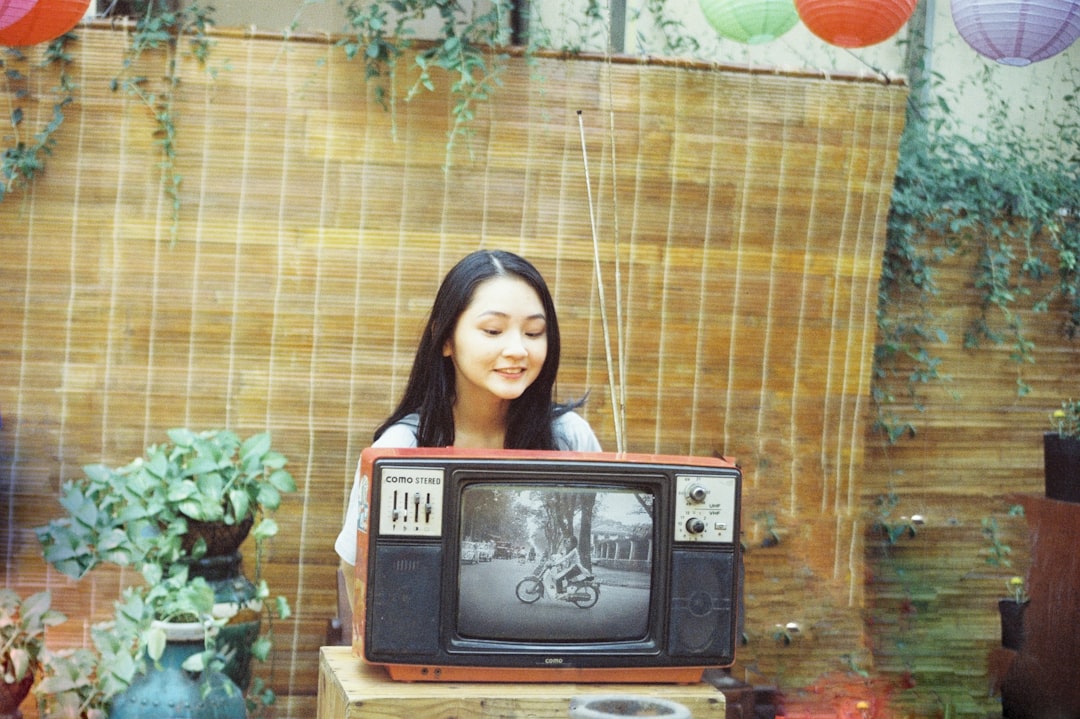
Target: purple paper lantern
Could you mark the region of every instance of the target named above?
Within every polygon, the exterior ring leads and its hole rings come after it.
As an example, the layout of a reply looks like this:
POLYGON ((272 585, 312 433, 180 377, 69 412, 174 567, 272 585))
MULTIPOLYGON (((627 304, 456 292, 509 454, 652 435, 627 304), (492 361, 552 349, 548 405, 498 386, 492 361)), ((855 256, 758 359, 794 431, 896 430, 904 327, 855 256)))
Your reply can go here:
POLYGON ((1068 48, 1080 35, 1080 0, 952 0, 951 13, 960 36, 979 54, 1005 65, 1023 66, 1052 57, 1068 48))
POLYGON ((20 20, 4 28, 0 28, 0 45, 11 47, 22 47, 50 41, 73 29, 85 15, 90 4, 90 0, 36 0, 34 7, 20 20))
POLYGON ((23 18, 36 4, 38 0, 0 0, 0 29, 5 28, 23 18))

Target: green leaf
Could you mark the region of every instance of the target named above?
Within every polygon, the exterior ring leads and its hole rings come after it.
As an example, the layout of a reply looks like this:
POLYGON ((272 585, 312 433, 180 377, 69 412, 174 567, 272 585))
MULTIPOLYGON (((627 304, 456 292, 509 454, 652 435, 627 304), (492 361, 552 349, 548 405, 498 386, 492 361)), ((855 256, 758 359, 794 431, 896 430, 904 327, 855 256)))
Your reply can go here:
POLYGON ((229 502, 232 508, 232 512, 233 516, 238 523, 248 516, 250 509, 250 501, 249 496, 244 489, 234 488, 228 492, 229 502))
POLYGON ((185 479, 178 482, 175 482, 170 485, 167 492, 167 499, 171 502, 181 502, 197 494, 198 489, 194 481, 190 479, 185 479))
POLYGON ((164 628, 157 626, 152 626, 145 632, 144 639, 148 655, 155 663, 159 662, 164 652, 167 641, 167 636, 164 628))
POLYGON ((145 465, 147 471, 153 476, 159 479, 163 480, 167 479, 169 463, 163 451, 158 451, 153 453, 149 460, 145 465))
POLYGON ((257 502, 266 509, 271 511, 275 510, 280 506, 281 498, 280 494, 276 488, 270 484, 259 484, 257 494, 257 502))
POLYGON ((271 517, 265 517, 254 529, 252 533, 253 537, 258 540, 266 539, 275 536, 279 530, 277 523, 271 517))
POLYGON ((270 451, 271 443, 271 437, 269 433, 264 432, 252 436, 245 440, 241 446, 239 452, 242 465, 246 467, 252 462, 261 463, 261 458, 270 451))
POLYGON ((270 655, 272 648, 272 643, 266 636, 260 636, 251 646, 251 655, 260 661, 267 661, 270 655))
POLYGON ((274 470, 280 469, 287 464, 287 459, 281 453, 274 451, 268 451, 262 457, 262 466, 267 469, 274 470))
POLYGON ((279 595, 276 599, 277 616, 281 619, 286 619, 291 616, 291 608, 286 597, 279 595))
POLYGON ((288 493, 296 491, 297 487, 292 474, 282 469, 277 469, 271 473, 268 478, 268 482, 282 493, 288 493))
POLYGON ((213 498, 214 501, 223 501, 226 482, 225 478, 218 472, 204 473, 196 477, 195 482, 197 488, 197 492, 205 496, 213 498))
POLYGON ((185 472, 185 476, 193 476, 198 477, 205 474, 215 473, 224 466, 231 465, 228 461, 223 462, 212 456, 200 456, 195 458, 189 463, 185 472))
POLYGON ((12 664, 12 669, 10 675, 4 675, 5 682, 10 683, 21 681, 26 675, 30 668, 30 656, 27 650, 20 648, 13 648, 8 651, 8 658, 12 664))
POLYGON ((207 662, 205 652, 199 652, 187 657, 181 665, 183 669, 189 672, 196 672, 200 673, 205 670, 207 662))
POLYGON ((186 428, 175 428, 167 431, 167 435, 172 443, 180 447, 191 447, 198 438, 197 434, 186 428))

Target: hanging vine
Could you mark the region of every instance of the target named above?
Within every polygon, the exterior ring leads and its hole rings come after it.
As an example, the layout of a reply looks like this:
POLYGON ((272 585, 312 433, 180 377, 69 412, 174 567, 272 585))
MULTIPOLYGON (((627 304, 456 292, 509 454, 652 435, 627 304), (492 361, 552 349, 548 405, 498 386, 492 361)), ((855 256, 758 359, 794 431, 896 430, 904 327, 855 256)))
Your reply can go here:
POLYGON ((5 48, 0 63, 6 83, 10 130, 3 135, 4 146, 0 179, 0 203, 10 194, 26 187, 45 169, 45 160, 57 142, 56 137, 65 120, 64 109, 74 101, 76 86, 67 71, 73 61, 68 45, 74 38, 73 34, 67 33, 50 42, 46 47, 37 68, 30 69, 27 57, 17 48, 5 48), (57 84, 51 91, 54 98, 51 115, 37 131, 33 132, 28 128, 27 105, 41 101, 31 91, 31 76, 34 72, 55 69, 57 73, 57 84))
MULTIPOLYGON (((396 80, 401 58, 410 50, 416 49, 412 70, 416 73, 404 100, 410 100, 420 92, 434 90, 436 82, 433 72, 437 69, 446 73, 449 78, 451 95, 454 99, 446 147, 447 167, 457 139, 469 140, 473 135, 470 123, 475 117, 477 106, 489 98, 501 84, 501 75, 509 54, 497 49, 507 41, 507 18, 510 11, 510 0, 495 0, 486 12, 474 16, 463 5, 442 0, 397 0, 387 3, 338 0, 344 10, 349 33, 337 43, 349 60, 360 58, 364 64, 364 77, 374 88, 375 99, 385 109, 396 114, 397 99, 396 80), (437 14, 441 25, 436 40, 419 44, 413 41, 418 27, 433 12, 437 14)), ((392 125, 396 133, 396 120, 392 125)))
POLYGON ((135 28, 120 71, 112 80, 112 89, 124 91, 139 99, 152 115, 155 125, 154 138, 162 156, 159 164, 162 189, 171 204, 170 238, 174 243, 178 235, 181 204, 180 190, 183 177, 176 169, 177 147, 176 118, 174 110, 174 100, 179 87, 178 61, 181 38, 186 38, 188 51, 204 69, 213 44, 208 33, 213 24, 213 7, 196 3, 180 8, 170 0, 134 0, 131 11, 136 17, 135 28), (162 51, 165 55, 165 74, 158 82, 144 75, 137 74, 137 63, 144 54, 151 51, 162 51))

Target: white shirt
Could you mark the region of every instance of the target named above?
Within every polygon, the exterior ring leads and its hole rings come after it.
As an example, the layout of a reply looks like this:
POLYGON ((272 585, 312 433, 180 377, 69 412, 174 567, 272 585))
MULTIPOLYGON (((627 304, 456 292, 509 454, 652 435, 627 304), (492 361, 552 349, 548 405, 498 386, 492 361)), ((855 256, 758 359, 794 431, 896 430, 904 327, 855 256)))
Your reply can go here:
MULTIPOLYGON (((561 415, 553 421, 553 428, 557 450, 568 451, 598 452, 602 449, 588 422, 578 414, 572 411, 561 415)), ((360 487, 360 467, 358 462, 342 528, 335 542, 335 549, 341 558, 353 566, 356 562, 356 535, 359 519, 360 487)), ((371 446, 382 448, 417 448, 417 434, 420 416, 414 413, 407 416, 387 429, 371 446)))

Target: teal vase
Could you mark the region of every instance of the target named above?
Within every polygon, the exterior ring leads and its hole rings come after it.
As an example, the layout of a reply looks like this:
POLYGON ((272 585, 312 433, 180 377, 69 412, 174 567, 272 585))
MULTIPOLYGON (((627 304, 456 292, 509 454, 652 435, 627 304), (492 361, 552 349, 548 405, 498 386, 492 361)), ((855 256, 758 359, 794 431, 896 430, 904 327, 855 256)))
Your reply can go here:
POLYGON ((183 661, 204 649, 201 625, 195 625, 196 637, 189 639, 168 639, 159 668, 151 664, 147 672, 138 676, 127 689, 114 698, 109 714, 110 719, 146 719, 150 717, 167 717, 171 719, 246 719, 247 715, 245 700, 241 689, 224 673, 216 671, 190 672, 182 668, 183 661))
POLYGON ((242 574, 242 556, 239 550, 225 555, 209 556, 193 561, 189 566, 189 576, 204 578, 214 591, 215 599, 214 613, 216 617, 227 619, 227 623, 221 628, 216 638, 218 654, 228 657, 223 672, 244 691, 249 687, 251 676, 251 647, 258 638, 261 626, 261 601, 256 599, 256 586, 242 574))

